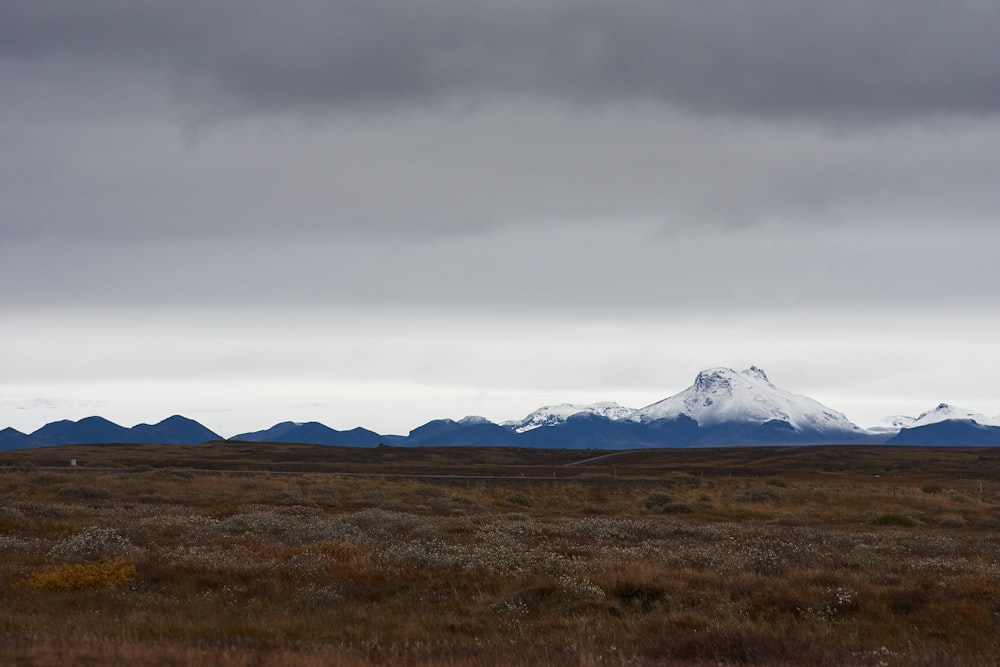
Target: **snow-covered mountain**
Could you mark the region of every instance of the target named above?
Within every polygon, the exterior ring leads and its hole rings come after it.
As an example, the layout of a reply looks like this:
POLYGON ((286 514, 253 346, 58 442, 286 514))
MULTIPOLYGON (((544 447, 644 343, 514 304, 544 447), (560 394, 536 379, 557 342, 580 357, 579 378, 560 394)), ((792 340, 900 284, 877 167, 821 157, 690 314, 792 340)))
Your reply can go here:
POLYGON ((816 433, 831 432, 865 434, 863 430, 848 420, 846 416, 808 397, 791 393, 772 384, 763 370, 754 366, 741 372, 726 368, 714 368, 700 372, 692 386, 679 393, 636 411, 629 419, 645 424, 684 417, 692 419, 702 428, 731 424, 761 425, 770 422, 785 422, 793 431, 816 433))
POLYGON ((963 420, 972 421, 982 425, 993 425, 993 420, 980 413, 944 403, 941 403, 933 409, 925 412, 914 419, 912 423, 906 425, 906 428, 912 428, 949 420, 963 420))
POLYGON ((891 415, 883 418, 878 424, 866 427, 866 430, 871 433, 888 438, 893 436, 900 432, 900 430, 908 427, 916 421, 915 417, 904 415, 891 415))
MULTIPOLYGON (((872 429, 860 429, 843 415, 811 398, 775 387, 762 369, 754 367, 741 371, 721 367, 700 371, 691 387, 637 411, 613 402, 586 404, 564 403, 542 407, 520 420, 498 424, 480 416, 433 420, 402 435, 382 435, 359 427, 348 431, 338 431, 318 422, 281 422, 266 430, 236 435, 233 440, 372 447, 382 444, 393 446, 500 446, 568 448, 633 449, 649 447, 700 447, 754 445, 873 444, 1000 446, 1000 415, 992 420, 979 413, 942 403, 917 417, 894 415, 872 429)), ((160 443, 197 444, 220 437, 192 420, 175 415, 157 424, 141 424, 127 429, 96 415, 76 422, 65 420, 51 423, 28 435, 11 428, 0 430, 0 450, 55 445, 91 443, 160 443)))
POLYGON ((626 407, 614 402, 599 402, 594 404, 586 405, 566 403, 555 405, 545 406, 534 411, 521 420, 504 422, 503 426, 510 428, 519 433, 523 433, 540 427, 555 426, 564 423, 572 416, 582 414, 594 415, 616 421, 626 419, 636 411, 632 408, 626 407))
POLYGON ((906 424, 892 437, 886 443, 894 445, 930 445, 947 446, 958 445, 981 446, 1000 446, 1000 422, 973 411, 943 403, 923 413, 906 424))
POLYGON ((897 430, 908 427, 913 425, 917 418, 912 416, 902 415, 892 415, 884 418, 879 426, 883 428, 893 428, 897 430))
POLYGON ((943 446, 983 446, 996 447, 1000 446, 1000 426, 994 426, 981 424, 972 420, 962 419, 947 419, 900 430, 898 434, 887 440, 885 444, 894 445, 943 446))
POLYGON ((904 429, 911 429, 952 420, 969 421, 985 426, 1000 426, 1000 416, 991 419, 980 413, 941 402, 938 406, 922 413, 916 417, 904 415, 893 415, 883 418, 880 424, 868 428, 871 433, 897 434, 904 429))

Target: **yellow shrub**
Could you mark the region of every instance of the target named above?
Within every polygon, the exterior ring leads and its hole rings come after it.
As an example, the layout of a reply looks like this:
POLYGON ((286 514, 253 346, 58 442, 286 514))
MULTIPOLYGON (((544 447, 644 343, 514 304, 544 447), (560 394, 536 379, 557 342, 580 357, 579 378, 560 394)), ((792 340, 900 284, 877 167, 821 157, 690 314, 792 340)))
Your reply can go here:
POLYGON ((136 571, 135 566, 127 563, 123 558, 117 557, 95 561, 89 561, 79 564, 64 564, 31 574, 28 579, 28 585, 34 589, 48 591, 70 591, 86 589, 102 589, 128 585, 134 579, 136 571))

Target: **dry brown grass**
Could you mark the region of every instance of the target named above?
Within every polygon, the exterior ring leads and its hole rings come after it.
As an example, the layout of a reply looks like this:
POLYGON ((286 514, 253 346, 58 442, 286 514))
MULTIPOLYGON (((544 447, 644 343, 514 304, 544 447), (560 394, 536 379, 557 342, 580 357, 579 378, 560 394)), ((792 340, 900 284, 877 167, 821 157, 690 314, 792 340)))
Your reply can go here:
MULTIPOLYGON (((676 664, 898 665, 993 664, 1000 651, 1000 488, 991 478, 927 473, 920 458, 915 474, 819 474, 816 468, 771 464, 754 476, 704 470, 626 470, 624 466, 588 467, 585 478, 486 480, 229 473, 209 475, 152 467, 114 472, 9 467, 0 477, 0 663, 24 665, 92 664, 211 665, 621 665, 676 664), (31 583, 41 574, 59 577, 111 562, 135 576, 123 586, 45 587, 31 583)), ((734 470, 738 454, 725 452, 734 470)))

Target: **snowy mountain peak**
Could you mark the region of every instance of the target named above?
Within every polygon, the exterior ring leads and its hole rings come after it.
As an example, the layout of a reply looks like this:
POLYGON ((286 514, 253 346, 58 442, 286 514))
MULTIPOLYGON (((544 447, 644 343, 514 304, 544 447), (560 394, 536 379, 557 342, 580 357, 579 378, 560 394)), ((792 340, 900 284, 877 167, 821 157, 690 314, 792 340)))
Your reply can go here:
POLYGON ((514 430, 520 434, 543 426, 553 426, 563 423, 572 416, 583 413, 599 416, 614 420, 620 420, 628 418, 636 411, 632 408, 622 406, 614 402, 600 402, 586 405, 567 403, 545 406, 531 413, 522 420, 504 422, 503 425, 514 430))
POLYGON ((941 403, 933 409, 920 414, 908 427, 910 428, 922 426, 948 420, 966 420, 973 421, 982 425, 992 425, 994 422, 981 413, 977 413, 972 411, 945 403, 941 403))
POLYGON ((747 381, 758 383, 773 387, 764 371, 756 366, 751 366, 750 368, 740 372, 724 367, 719 367, 701 371, 696 377, 694 387, 700 391, 707 392, 722 392, 732 394, 737 387, 744 386, 747 381))
POLYGON ((700 372, 691 387, 679 393, 637 411, 632 415, 631 420, 647 423, 664 419, 675 419, 682 415, 694 419, 702 427, 728 423, 763 423, 774 420, 786 422, 798 431, 862 431, 842 414, 829 408, 810 398, 788 392, 773 385, 763 370, 754 366, 741 372, 726 368, 714 368, 700 372))

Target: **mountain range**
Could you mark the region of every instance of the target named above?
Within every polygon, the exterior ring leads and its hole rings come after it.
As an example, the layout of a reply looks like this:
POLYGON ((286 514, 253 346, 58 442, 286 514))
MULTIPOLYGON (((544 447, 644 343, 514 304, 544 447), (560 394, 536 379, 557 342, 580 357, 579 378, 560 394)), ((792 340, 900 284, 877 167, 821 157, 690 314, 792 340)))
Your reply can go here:
MULTIPOLYGON (((754 366, 743 371, 715 367, 699 373, 690 388, 638 410, 607 401, 590 405, 560 404, 540 408, 520 420, 498 424, 475 415, 458 420, 438 419, 415 428, 406 435, 383 435, 361 427, 341 432, 318 422, 281 422, 265 430, 238 434, 229 440, 252 442, 274 442, 369 447, 381 444, 399 446, 515 446, 557 448, 628 449, 635 448, 729 446, 764 444, 814 445, 819 444, 859 444, 1000 446, 1000 420, 943 403, 916 417, 898 415, 887 417, 884 425, 870 429, 859 428, 842 414, 810 398, 775 387, 763 370, 754 366)), ((176 415, 155 424, 141 424, 127 428, 97 416, 74 421, 65 420, 50 423, 28 435, 11 428, 0 430, 0 450, 71 444, 138 443, 197 444, 224 439, 194 420, 176 415)))
POLYGON ((64 420, 52 422, 29 434, 25 434, 12 428, 6 428, 0 431, 0 450, 4 450, 75 444, 115 444, 119 443, 198 444, 223 438, 196 421, 179 415, 174 415, 156 424, 139 424, 130 428, 126 428, 99 416, 88 417, 78 421, 64 420))

